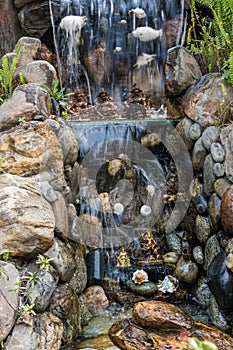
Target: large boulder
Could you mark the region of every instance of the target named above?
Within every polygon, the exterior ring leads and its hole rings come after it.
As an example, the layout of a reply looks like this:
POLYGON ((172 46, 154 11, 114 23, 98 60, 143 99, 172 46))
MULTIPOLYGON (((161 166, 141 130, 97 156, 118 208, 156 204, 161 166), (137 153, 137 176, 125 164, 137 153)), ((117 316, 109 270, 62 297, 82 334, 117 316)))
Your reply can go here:
POLYGON ((177 46, 168 50, 166 63, 165 68, 166 79, 165 83, 165 87, 167 95, 172 97, 180 95, 186 91, 190 86, 193 83, 202 76, 200 68, 196 60, 186 48, 182 47, 177 47, 177 46))
POLYGON ((199 123, 202 127, 206 127, 214 124, 218 121, 220 108, 227 113, 230 113, 227 109, 230 105, 233 99, 233 90, 231 84, 226 81, 222 79, 221 75, 217 73, 210 73, 203 76, 195 83, 188 89, 182 100, 182 106, 186 115, 195 122, 199 123))
POLYGON ((27 122, 11 130, 0 133, 0 156, 2 160, 2 170, 5 172, 24 177, 34 176, 40 179, 43 185, 43 181, 48 181, 54 189, 62 191, 65 187, 65 182, 63 170, 63 156, 61 146, 55 134, 49 126, 42 122, 27 122))
POLYGON ((49 204, 42 196, 39 188, 34 180, 9 174, 2 174, 0 178, 0 227, 2 248, 13 251, 12 256, 22 257, 27 259, 43 253, 49 249, 53 245, 55 222, 53 212, 49 204))
POLYGON ((33 83, 28 83, 30 84, 21 85, 16 88, 10 98, 0 106, 0 131, 6 130, 10 128, 19 124, 19 118, 23 118, 24 121, 29 121, 33 119, 36 115, 40 115, 46 118, 51 114, 52 104, 49 96, 46 90, 38 85, 33 83))

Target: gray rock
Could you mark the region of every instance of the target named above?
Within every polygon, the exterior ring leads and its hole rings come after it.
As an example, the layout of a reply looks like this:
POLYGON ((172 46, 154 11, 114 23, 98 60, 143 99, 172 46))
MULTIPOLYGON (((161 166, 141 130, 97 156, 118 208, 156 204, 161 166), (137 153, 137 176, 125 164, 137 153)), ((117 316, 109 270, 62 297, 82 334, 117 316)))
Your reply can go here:
POLYGON ((129 280, 127 282, 127 286, 133 293, 138 294, 143 296, 152 295, 156 293, 157 289, 157 285, 154 283, 149 281, 147 282, 141 283, 143 284, 137 284, 133 282, 135 281, 129 280))
MULTIPOLYGON (((20 22, 21 26, 26 34, 27 35, 32 37, 41 38, 50 27, 51 26, 51 22, 49 6, 49 1, 43 1, 30 2, 26 1, 25 5, 21 8, 18 14, 18 18, 20 22)), ((58 20, 59 13, 60 7, 56 1, 52 1, 53 6, 53 17, 54 21, 58 20)), ((20 7, 22 6, 22 0, 17 0, 18 4, 17 6, 20 7)))
POLYGON ((201 137, 202 133, 202 129, 200 125, 200 124, 197 123, 193 123, 190 127, 188 131, 188 134, 190 138, 191 139, 195 141, 201 137))
POLYGON ((81 314, 79 298, 78 297, 67 284, 63 284, 58 286, 54 292, 52 297, 50 301, 49 310, 51 312, 56 316, 63 321, 64 326, 64 330, 62 339, 64 343, 68 343, 73 341, 77 337, 81 334, 81 314))
POLYGON ((213 172, 216 177, 223 177, 225 173, 225 168, 224 164, 220 163, 214 163, 213 168, 213 172))
POLYGON ((216 144, 219 138, 220 132, 219 128, 214 126, 211 126, 207 128, 203 131, 202 138, 202 142, 204 146, 207 150, 208 151, 210 151, 211 147, 211 146, 214 142, 216 144))
POLYGON ((30 321, 26 322, 22 321, 19 319, 16 324, 10 337, 8 337, 7 341, 4 345, 4 349, 7 350, 60 350, 61 346, 61 342, 63 331, 63 325, 60 319, 51 313, 47 312, 46 313, 35 315, 30 321))
POLYGON ((172 48, 167 51, 167 56, 165 68, 165 76, 166 74, 165 82, 165 86, 166 92, 168 96, 178 96, 185 92, 191 84, 201 77, 201 71, 199 65, 195 59, 187 49, 181 46, 177 46, 172 48))
POLYGON ((220 254, 221 249, 220 245, 216 236, 217 235, 212 235, 208 240, 206 243, 205 250, 205 269, 207 270, 210 264, 214 258, 219 252, 220 254))
POLYGON ((222 144, 224 147, 226 154, 224 163, 226 172, 226 176, 232 183, 233 181, 233 166, 232 168, 233 160, 233 124, 230 124, 230 125, 226 127, 221 130, 220 137, 222 144))
POLYGON ((223 163, 222 162, 224 161, 225 157, 225 151, 221 143, 217 142, 213 142, 212 144, 211 142, 210 150, 213 158, 215 162, 223 163))
POLYGON ((33 83, 29 83, 24 85, 19 85, 14 91, 11 97, 5 102, 0 106, 0 131, 6 130, 18 124, 18 119, 23 116, 26 122, 32 120, 34 116, 39 114, 45 116, 43 117, 48 117, 51 113, 52 104, 49 96, 45 89, 41 88, 40 86, 33 83), (14 108, 11 107, 14 106, 14 108))
POLYGON ((42 60, 36 60, 36 61, 29 63, 27 66, 23 67, 20 71, 28 82, 33 83, 35 83, 41 86, 43 85, 43 84, 47 86, 52 90, 55 82, 57 79, 57 74, 55 69, 49 62, 42 60))
POLYGON ((68 237, 69 229, 68 213, 67 206, 65 200, 63 196, 60 192, 56 191, 55 191, 57 199, 51 203, 51 206, 54 214, 55 220, 55 232, 58 237, 66 239, 68 237))
POLYGON ((60 127, 56 132, 57 137, 61 145, 63 154, 64 162, 65 166, 66 165, 68 164, 73 165, 77 159, 78 155, 78 150, 79 150, 78 146, 78 142, 75 134, 72 128, 67 125, 67 124, 63 122, 65 121, 61 122, 61 118, 59 119, 60 127))
MULTIPOLYGON (((20 57, 16 67, 16 72, 18 73, 29 64, 39 59, 40 55, 41 47, 41 42, 38 38, 32 37, 25 37, 25 36, 20 38, 16 44, 13 52, 15 53, 20 45, 21 45, 20 57)), ((34 81, 26 80, 29 82, 33 82, 34 81)))
POLYGON ((59 275, 62 281, 65 282, 69 281, 73 275, 76 269, 76 262, 71 250, 69 249, 67 245, 57 238, 55 238, 53 246, 47 251, 43 255, 53 260, 51 260, 51 265, 55 268, 59 275))
POLYGON ((69 283, 69 285, 76 294, 79 294, 83 292, 86 287, 87 281, 87 269, 85 261, 82 253, 81 246, 77 244, 75 256, 76 264, 77 268, 74 274, 69 283))
POLYGON ((18 290, 14 291, 16 287, 16 284, 19 280, 19 275, 18 271, 12 263, 5 263, 1 262, 0 267, 0 342, 6 338, 10 332, 15 322, 17 316, 18 304, 18 290))
POLYGON ((29 294, 27 298, 29 305, 35 304, 33 308, 35 312, 44 312, 47 308, 49 304, 52 295, 57 286, 58 281, 59 277, 54 268, 52 266, 48 268, 50 269, 44 269, 40 271, 36 272, 36 274, 39 279, 39 280, 34 286, 32 285, 28 290, 29 294))
POLYGON ((87 325, 92 318, 92 315, 89 310, 86 296, 84 295, 86 294, 81 294, 79 297, 80 304, 81 318, 81 324, 82 326, 87 325))
POLYGON ((231 182, 226 178, 219 178, 221 179, 217 179, 214 184, 214 189, 217 194, 220 198, 222 198, 225 192, 231 187, 232 183, 233 182, 231 182))
POLYGON ((201 306, 204 310, 207 310, 209 306, 210 300, 211 295, 212 295, 208 285, 208 281, 206 277, 201 277, 198 282, 194 292, 197 299, 201 306))
POLYGON ((195 227, 195 232, 196 236, 200 243, 205 243, 209 237, 211 233, 211 228, 210 223, 208 217, 200 216, 202 215, 198 215, 196 216, 195 227))
POLYGON ((193 146, 194 141, 190 138, 189 133, 190 127, 191 127, 193 123, 190 119, 186 118, 184 118, 177 124, 176 128, 178 132, 182 138, 185 144, 189 151, 190 150, 191 150, 193 146))
POLYGON ((233 252, 233 238, 229 239, 229 240, 225 248, 225 251, 227 255, 230 254, 232 254, 233 252))
POLYGON ((206 157, 208 153, 204 146, 203 147, 202 138, 201 136, 195 143, 192 154, 192 162, 194 170, 198 171, 202 171, 204 163, 205 157, 206 157))
POLYGON ((226 331, 229 330, 230 327, 228 323, 220 309, 213 295, 210 298, 210 302, 208 310, 208 313, 212 322, 214 325, 216 327, 222 330, 222 331, 226 331))
POLYGON ((212 228, 214 228, 216 231, 219 226, 220 222, 221 203, 221 198, 215 193, 213 193, 210 198, 208 202, 208 214, 211 222, 212 228))
POLYGON ((176 252, 177 254, 181 255, 182 253, 182 241, 180 237, 177 234, 173 233, 169 233, 171 234, 167 234, 166 239, 169 252, 170 251, 176 252))
POLYGON ((202 249, 202 247, 201 246, 197 246, 193 248, 193 255, 194 261, 198 264, 203 265, 204 261, 204 255, 202 249))
POLYGON ((182 106, 186 115, 195 122, 199 123, 203 127, 205 127, 216 124, 216 119, 219 113, 219 106, 221 102, 223 110, 229 106, 233 99, 233 95, 232 86, 226 81, 222 80, 221 74, 215 73, 210 73, 201 77, 196 83, 192 84, 185 94, 182 100, 182 106), (223 96, 221 83, 224 85, 224 89, 226 93, 223 96))
POLYGON ((216 179, 215 175, 213 171, 214 166, 214 162, 211 154, 208 154, 205 159, 203 167, 203 185, 204 193, 208 196, 209 196, 213 193, 214 189, 214 184, 216 179))
POLYGON ((186 283, 191 284, 193 284, 197 278, 198 272, 198 265, 194 262, 190 260, 186 260, 183 256, 181 256, 176 266, 175 273, 175 277, 179 280, 186 283))
POLYGON ((53 243, 55 222, 52 210, 49 204, 42 196, 39 188, 35 181, 31 179, 9 174, 0 175, 0 227, 2 248, 12 250, 12 256, 29 258, 43 253, 50 248, 53 243))

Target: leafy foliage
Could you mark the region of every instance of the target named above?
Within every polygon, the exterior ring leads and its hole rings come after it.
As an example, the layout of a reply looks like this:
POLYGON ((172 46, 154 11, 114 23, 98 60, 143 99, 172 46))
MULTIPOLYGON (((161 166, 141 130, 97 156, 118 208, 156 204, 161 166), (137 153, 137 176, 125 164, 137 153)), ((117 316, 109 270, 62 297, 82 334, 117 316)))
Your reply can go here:
POLYGON ((65 87, 63 87, 60 89, 59 85, 59 80, 56 80, 54 84, 53 89, 51 89, 46 85, 44 84, 43 86, 49 94, 52 100, 54 100, 57 102, 62 115, 63 115, 64 119, 67 113, 67 109, 69 98, 74 93, 65 93, 65 87))
POLYGON ((222 72, 224 77, 233 85, 233 5, 233 0, 192 0, 191 17, 191 26, 189 29, 187 37, 187 45, 195 56, 196 56, 201 66, 203 73, 210 72, 222 72), (210 18, 206 16, 203 18, 199 15, 198 8, 200 5, 207 9, 211 14, 210 18))
MULTIPOLYGON (((16 51, 16 53, 12 60, 11 64, 10 64, 8 56, 6 54, 2 59, 0 71, 0 104, 1 104, 11 96, 13 92, 15 86, 14 85, 14 75, 17 65, 22 47, 22 43, 20 43, 16 51)), ((25 79, 21 73, 19 75, 20 83, 23 84, 26 82, 25 79)))

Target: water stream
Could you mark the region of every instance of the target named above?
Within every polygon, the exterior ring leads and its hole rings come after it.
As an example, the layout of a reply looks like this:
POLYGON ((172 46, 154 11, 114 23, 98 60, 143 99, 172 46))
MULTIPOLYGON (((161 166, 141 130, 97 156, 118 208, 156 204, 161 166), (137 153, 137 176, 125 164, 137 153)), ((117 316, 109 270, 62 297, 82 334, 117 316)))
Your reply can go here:
POLYGON ((103 89, 114 98, 114 102, 125 101, 130 90, 135 83, 145 92, 150 99, 152 105, 158 101, 164 93, 164 63, 166 59, 166 47, 165 26, 167 21, 177 19, 180 15, 180 26, 177 34, 176 45, 182 45, 184 40, 183 32, 185 17, 184 0, 121 0, 117 1, 109 0, 61 0, 60 11, 60 23, 52 23, 55 41, 55 46, 60 63, 60 80, 68 90, 80 89, 88 94, 90 102, 94 101, 101 89, 103 89))

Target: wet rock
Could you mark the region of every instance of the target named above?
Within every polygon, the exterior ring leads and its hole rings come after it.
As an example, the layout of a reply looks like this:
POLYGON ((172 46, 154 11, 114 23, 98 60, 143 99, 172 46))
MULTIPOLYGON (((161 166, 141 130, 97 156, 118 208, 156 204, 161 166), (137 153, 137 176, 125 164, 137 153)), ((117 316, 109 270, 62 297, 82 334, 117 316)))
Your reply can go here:
POLYGON ((193 255, 194 261, 198 264, 202 265, 204 262, 204 256, 203 251, 201 246, 197 246, 193 248, 193 255))
POLYGON ((197 215, 196 217, 195 226, 195 232, 196 236, 200 243, 205 243, 209 237, 211 233, 211 228, 210 223, 208 217, 205 217, 201 215, 197 215))
POLYGON ((177 263, 175 271, 175 275, 177 279, 181 281, 189 284, 193 284, 195 281, 197 277, 198 271, 198 267, 196 263, 190 260, 186 260, 182 255, 181 257, 177 263))
POLYGON ((208 204, 208 214, 211 222, 212 228, 216 230, 219 226, 220 222, 220 214, 221 204, 221 200, 216 193, 213 193, 210 198, 208 204))
POLYGON ((39 188, 34 180, 9 174, 0 175, 0 189, 1 193, 0 198, 0 224, 2 248, 11 250, 13 251, 12 256, 23 257, 27 259, 38 254, 42 254, 52 246, 54 237, 54 227, 55 225, 53 212, 49 204, 42 196, 39 188))
POLYGON ((226 178, 220 178, 222 179, 217 179, 214 184, 214 187, 215 191, 220 198, 222 199, 223 196, 226 191, 231 187, 232 183, 226 178))
POLYGON ((165 76, 166 74, 165 86, 166 92, 168 96, 179 96, 189 88, 191 84, 201 77, 201 71, 199 66, 197 62, 187 49, 181 46, 177 46, 168 50, 165 68, 165 76))
POLYGON ((68 164, 73 165, 77 159, 78 157, 78 150, 79 150, 78 146, 78 142, 75 134, 71 127, 64 122, 65 121, 60 118, 59 119, 60 128, 55 132, 58 139, 61 145, 63 154, 64 164, 66 165, 68 164))
POLYGON ((82 326, 87 325, 92 318, 92 315, 89 310, 88 305, 87 299, 84 293, 79 296, 80 305, 81 317, 81 324, 82 326))
POLYGON ((61 342, 63 331, 63 325, 60 319, 51 313, 47 312, 45 313, 36 315, 32 318, 30 322, 24 322, 19 319, 16 324, 11 335, 7 340, 3 347, 7 350, 26 350, 60 350, 61 346, 61 342))
POLYGON ((198 213, 203 215, 206 211, 208 207, 208 203, 206 197, 207 196, 203 193, 199 193, 193 198, 193 202, 196 209, 198 213))
POLYGON ((171 233, 167 235, 166 238, 168 249, 173 252, 175 252, 180 255, 182 254, 182 244, 181 239, 178 235, 174 233, 171 233))
POLYGON ((154 331, 158 330, 158 331, 167 333, 172 332, 181 332, 185 330, 191 330, 193 322, 192 318, 182 310, 175 306, 164 302, 151 300, 152 301, 148 301, 140 302, 134 305, 132 313, 134 320, 141 326, 154 331))
POLYGON ((208 196, 209 196, 213 193, 214 189, 214 183, 216 179, 213 169, 214 167, 214 162, 211 154, 208 154, 205 159, 203 167, 203 185, 204 193, 208 196))
POLYGON ((215 162, 223 163, 222 162, 224 161, 225 157, 225 151, 221 143, 217 142, 212 142, 210 148, 211 154, 215 162))
MULTIPOLYGON (((207 151, 210 151, 212 143, 216 144, 217 140, 218 141, 220 133, 220 129, 219 128, 214 126, 211 126, 207 128, 203 131, 202 138, 202 142, 207 151)), ((215 147, 214 145, 213 148, 215 147)))
POLYGON ((214 258, 209 265, 207 272, 207 276, 209 280, 208 284, 210 289, 222 311, 226 315, 230 315, 233 311, 233 273, 227 269, 226 264, 226 255, 224 251, 220 251, 214 258))
POLYGON ((14 291, 16 284, 19 280, 19 275, 18 271, 12 263, 5 263, 1 262, 0 267, 0 326, 0 342, 6 338, 10 332, 15 322, 17 316, 18 302, 18 291, 14 291))
POLYGON ((210 300, 211 295, 212 295, 208 285, 208 279, 204 276, 200 278, 195 289, 194 293, 199 303, 204 310, 207 310, 209 306, 210 300))
POLYGON ((75 256, 76 266, 76 270, 73 276, 69 282, 69 285, 76 294, 79 294, 83 292, 86 287, 87 281, 87 269, 84 257, 82 251, 82 247, 81 245, 77 245, 75 249, 75 256))
POLYGON ((134 281, 130 280, 128 280, 126 284, 129 289, 136 294, 143 295, 141 296, 153 295, 157 290, 157 286, 155 283, 148 281, 149 282, 145 282, 139 285, 139 284, 134 283, 134 281))
POLYGON ((41 86, 43 85, 43 84, 47 86, 52 90, 55 82, 57 79, 57 74, 55 69, 49 62, 42 60, 37 60, 35 61, 30 63, 25 67, 20 70, 20 74, 21 72, 27 81, 31 83, 35 83, 41 86))
POLYGON ((95 313, 102 309, 104 309, 108 307, 109 303, 108 299, 103 288, 101 286, 95 285, 96 286, 91 286, 86 289, 85 294, 87 301, 88 307, 91 313, 95 313))
POLYGON ((50 259, 52 259, 51 261, 51 265, 55 268, 59 275, 62 281, 65 282, 69 281, 73 275, 76 269, 76 262, 72 253, 66 244, 64 243, 60 240, 56 238, 55 237, 53 245, 49 250, 44 253, 44 256, 50 259))
POLYGON ((14 91, 11 97, 5 102, 0 106, 0 131, 6 130, 18 124, 19 118, 24 118, 25 121, 29 121, 33 119, 34 116, 40 114, 47 117, 51 114, 51 107, 52 107, 49 95, 44 89, 37 85, 33 83, 29 83, 24 85, 19 85, 14 91), (14 106, 14 108, 11 107, 14 106))
POLYGON ((221 207, 221 221, 223 226, 225 230, 231 234, 233 234, 233 184, 224 194, 222 198, 221 207))
POLYGON ((68 237, 69 230, 68 213, 68 212, 65 200, 63 196, 60 192, 56 191, 55 192, 57 199, 51 203, 51 207, 52 207, 55 219, 55 232, 58 237, 65 239, 68 237))
POLYGON ((192 139, 194 141, 198 140, 201 136, 202 132, 202 128, 201 128, 200 124, 196 123, 193 123, 190 127, 188 131, 188 134, 191 140, 192 139))
POLYGON ((233 170, 232 166, 233 160, 233 124, 230 124, 230 125, 222 129, 220 135, 221 142, 224 147, 226 153, 225 158, 224 164, 226 172, 226 176, 232 183, 233 181, 233 170))
POLYGON ((193 146, 194 141, 190 138, 189 133, 189 131, 193 123, 190 119, 186 118, 184 118, 177 124, 176 128, 178 132, 182 138, 185 144, 189 151, 190 150, 191 150, 193 146))
POLYGON ((220 163, 214 163, 213 168, 213 174, 217 177, 223 177, 225 173, 225 168, 224 164, 220 163))
POLYGON ((226 331, 229 330, 230 327, 226 319, 222 313, 220 308, 213 295, 211 295, 210 300, 208 311, 209 316, 214 326, 222 330, 222 331, 226 331))
POLYGON ((205 247, 205 269, 207 270, 210 264, 214 258, 221 250, 221 248, 218 240, 216 235, 212 235, 207 241, 205 247))
POLYGON ((136 325, 129 320, 123 320, 119 322, 114 324, 113 324, 109 330, 108 334, 112 342, 121 349, 128 350, 134 350, 138 349, 143 350, 152 350, 156 349, 153 338, 144 330, 139 326, 136 325))
POLYGON ((208 153, 204 146, 203 147, 202 138, 201 136, 195 143, 192 154, 192 161, 193 169, 197 171, 202 171, 204 163, 204 161, 208 153))
POLYGON ((30 268, 30 264, 27 270, 31 271, 36 274, 38 278, 38 282, 28 288, 28 296, 27 298, 29 305, 35 304, 34 305, 33 309, 37 312, 44 312, 47 308, 49 304, 51 296, 56 288, 58 283, 59 277, 55 270, 52 266, 47 269, 43 269, 42 271, 38 271, 38 266, 30 268))
POLYGON ((188 89, 182 100, 182 106, 186 115, 191 119, 199 124, 203 127, 214 125, 217 117, 219 113, 219 106, 221 102, 224 110, 229 105, 233 99, 233 93, 232 88, 228 82, 222 80, 221 75, 217 73, 210 73, 203 76, 195 83, 188 89), (225 93, 223 97, 221 84, 224 84, 225 93), (214 101, 212 97, 212 96, 214 96, 214 101))
MULTIPOLYGON (((26 34, 27 35, 32 37, 41 38, 50 27, 51 23, 49 5, 48 1, 43 1, 31 2, 26 4, 20 9, 18 14, 18 18, 20 22, 21 26, 26 34)), ((60 7, 58 3, 52 0, 53 16, 54 21, 58 20, 60 7)), ((22 5, 19 1, 18 6, 22 5)))
POLYGON ((62 339, 64 343, 68 343, 73 341, 77 337, 81 334, 81 314, 79 298, 78 297, 67 284, 60 284, 53 293, 48 310, 61 319, 64 325, 64 330, 62 339))
POLYGON ((162 256, 162 259, 165 264, 176 264, 179 258, 179 254, 175 252, 168 252, 162 256))

